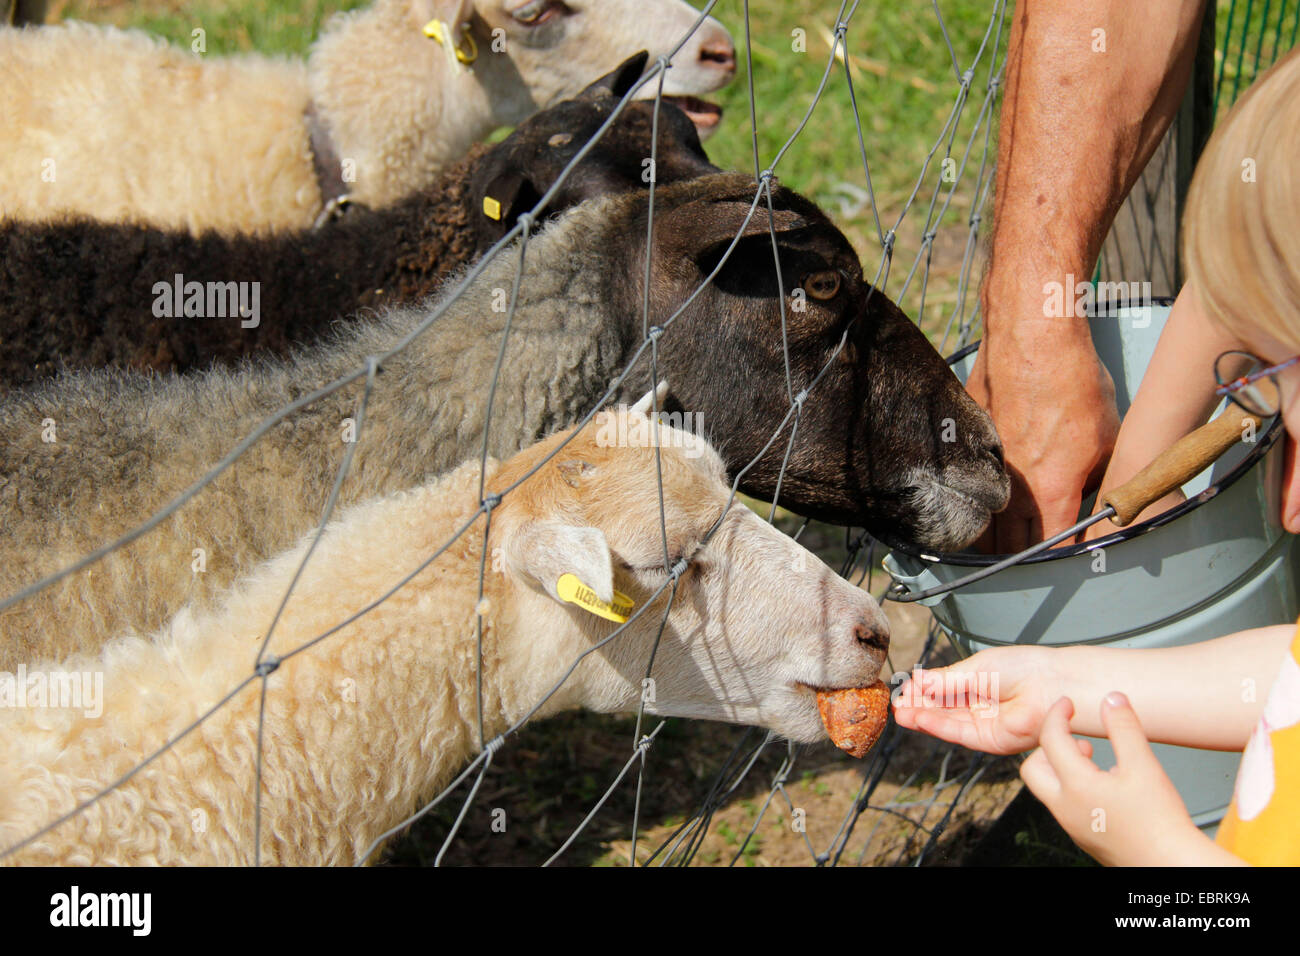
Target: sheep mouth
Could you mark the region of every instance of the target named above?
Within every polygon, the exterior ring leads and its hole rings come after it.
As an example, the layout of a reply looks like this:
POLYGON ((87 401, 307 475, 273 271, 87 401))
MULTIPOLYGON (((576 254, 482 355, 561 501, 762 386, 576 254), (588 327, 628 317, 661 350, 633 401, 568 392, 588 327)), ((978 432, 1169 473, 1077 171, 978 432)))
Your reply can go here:
POLYGON ((663 100, 672 103, 684 112, 699 130, 712 130, 720 123, 723 113, 722 107, 718 105, 690 95, 664 95, 663 100))
POLYGON ((993 515, 1005 505, 1005 498, 994 489, 957 487, 952 483, 928 476, 916 476, 920 479, 902 496, 909 514, 909 527, 905 533, 886 543, 909 551, 919 547, 931 551, 948 552, 957 551, 974 541, 987 527, 993 515))

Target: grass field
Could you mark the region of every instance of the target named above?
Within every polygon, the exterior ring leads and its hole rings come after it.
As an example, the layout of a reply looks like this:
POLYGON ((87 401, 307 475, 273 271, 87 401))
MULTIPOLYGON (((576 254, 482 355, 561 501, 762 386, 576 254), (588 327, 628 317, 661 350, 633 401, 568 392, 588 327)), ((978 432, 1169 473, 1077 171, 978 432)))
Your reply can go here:
MULTIPOLYGON (((891 228, 916 189, 916 203, 898 233, 895 257, 886 288, 935 340, 962 303, 962 272, 980 163, 996 143, 996 110, 979 117, 994 47, 991 38, 971 87, 970 100, 952 134, 952 155, 959 160, 980 119, 966 173, 955 186, 941 180, 946 145, 922 177, 927 154, 934 148, 959 92, 958 73, 970 65, 988 27, 994 0, 939 0, 952 54, 931 2, 863 1, 848 33, 848 58, 857 99, 857 121, 841 61, 837 63, 809 124, 775 169, 783 182, 811 196, 829 210, 857 248, 870 276, 881 262, 881 247, 858 144, 856 122, 860 122, 883 229, 891 228), (926 210, 935 195, 941 207, 951 187, 952 203, 934 224, 924 311, 921 307, 921 272, 901 296, 904 279, 922 247, 926 210)), ((557 846, 604 791, 628 757, 633 725, 622 719, 576 713, 527 729, 500 753, 447 863, 538 863, 557 846), (489 835, 489 810, 509 806, 512 822, 505 836, 489 835)), ((256 51, 301 55, 330 13, 363 5, 365 0, 54 0, 52 18, 75 18, 142 28, 188 47, 194 29, 203 28, 207 54, 256 51)), ((832 0, 750 0, 759 166, 768 166, 813 102, 827 62, 838 4, 832 0)), ((673 721, 650 756, 641 810, 644 830, 665 837, 697 803, 726 755, 745 733, 744 729, 673 721)), ((842 818, 862 780, 857 765, 828 747, 810 752, 788 789, 808 815, 810 836, 842 818)), ((741 0, 722 0, 713 13, 733 30, 742 69, 733 85, 716 96, 727 112, 722 127, 706 147, 715 164, 751 172, 755 168, 741 0)), ((1234 38, 1220 57, 1226 99, 1254 73, 1254 61, 1290 44, 1295 32, 1276 5, 1255 4, 1234 11, 1234 38)), ((780 753, 761 759, 746 786, 719 813, 696 861, 729 863, 759 809, 780 753)), ((1002 763, 970 795, 968 809, 955 818, 935 862, 954 863, 1019 789, 1013 765, 1002 763)), ((567 863, 615 865, 626 861, 634 790, 628 781, 565 858, 567 863)), ((738 862, 752 866, 811 862, 802 835, 795 834, 778 806, 738 862)), ((397 863, 430 863, 459 808, 455 796, 394 846, 388 859, 397 863)), ((862 820, 890 822, 860 848, 866 862, 905 862, 916 851, 915 826, 870 812, 862 820)), ((1057 832, 1042 832, 1032 823, 1015 837, 1025 862, 1063 862, 1079 858, 1057 832)), ((906 780, 907 755, 924 745, 913 738, 882 782, 878 798, 922 797, 942 784, 930 775, 906 780)), ((982 266, 981 247, 966 266, 965 314, 969 314, 982 266)), ((813 527, 806 543, 827 553, 839 546, 842 532, 813 527)), ((1229 1, 1218 3, 1220 49, 1228 26, 1229 1)))

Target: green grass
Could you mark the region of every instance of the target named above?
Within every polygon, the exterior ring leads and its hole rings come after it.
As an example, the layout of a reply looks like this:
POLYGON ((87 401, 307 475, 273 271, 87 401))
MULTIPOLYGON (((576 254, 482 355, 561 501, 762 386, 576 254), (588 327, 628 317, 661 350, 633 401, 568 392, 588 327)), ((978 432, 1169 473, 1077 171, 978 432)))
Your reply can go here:
POLYGON ((62 11, 62 19, 80 19, 145 30, 181 46, 190 47, 194 29, 203 29, 207 54, 218 55, 256 51, 267 53, 305 54, 330 13, 367 6, 367 0, 214 0, 187 3, 182 0, 71 0, 62 11))

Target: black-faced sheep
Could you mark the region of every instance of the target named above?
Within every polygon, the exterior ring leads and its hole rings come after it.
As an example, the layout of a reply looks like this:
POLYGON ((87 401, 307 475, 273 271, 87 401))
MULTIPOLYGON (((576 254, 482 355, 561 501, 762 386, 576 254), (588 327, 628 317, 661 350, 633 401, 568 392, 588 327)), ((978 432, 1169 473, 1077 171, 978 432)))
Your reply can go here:
MULTIPOLYGON (((655 56, 669 52, 699 18, 683 0, 379 0, 365 9, 332 18, 305 62, 258 56, 198 56, 143 34, 75 23, 29 31, 0 29, 0 144, 0 216, 42 220, 62 211, 188 230, 242 232, 305 228, 338 196, 379 208, 429 185, 435 176, 498 126, 516 124, 534 112, 572 96, 631 52, 647 46, 655 56), (453 50, 470 44, 478 51, 472 64, 459 64, 453 50), (436 21, 447 43, 430 38, 436 21)), ((734 51, 726 30, 709 18, 676 56, 664 84, 668 93, 701 93, 724 86, 734 74, 734 51)))
MULTIPOLYGON (((643 342, 642 311, 648 193, 640 191, 582 202, 529 241, 489 430, 486 409, 519 257, 510 249, 481 265, 483 270, 427 329, 382 364, 354 447, 361 379, 314 401, 272 428, 197 496, 152 532, 0 614, 0 668, 37 655, 64 657, 90 636, 132 626, 146 631, 291 543, 318 521, 345 451, 356 453, 340 496, 344 505, 420 484, 480 450, 487 430, 489 452, 502 458, 591 411, 643 342)), ((1008 486, 994 429, 920 331, 880 292, 871 293, 848 241, 811 202, 776 184, 772 190, 784 283, 791 389, 807 393, 779 497, 791 509, 944 550, 974 538, 1006 500, 1008 486)), ((240 370, 160 377, 105 371, 69 374, 9 396, 0 406, 0 593, 6 596, 127 533, 201 477, 270 414, 340 378, 354 375, 430 319, 427 305, 347 325, 329 343, 240 370)), ((763 202, 726 263, 658 339, 661 373, 674 384, 667 411, 690 410, 749 494, 772 497, 789 439, 772 437, 790 409, 771 239, 763 202)), ((752 208, 757 185, 740 174, 718 174, 656 189, 649 323, 665 322, 713 272, 752 208)), ((646 361, 624 383, 626 400, 646 386, 650 372, 646 361)))
MULTIPOLYGON (((470 263, 514 226, 519 215, 531 209, 640 76, 647 56, 638 54, 570 100, 535 115, 492 148, 478 147, 432 186, 383 210, 357 209, 320 229, 263 236, 190 235, 186 232, 85 220, 58 223, 0 222, 0 392, 67 368, 117 366, 164 372, 232 362, 261 350, 282 354, 292 345, 317 341, 335 322, 378 307, 422 302, 447 275, 470 263)), ((652 144, 653 102, 632 101, 565 180, 542 215, 550 217, 589 197, 647 186, 643 175, 652 144)), ((668 102, 659 112, 656 180, 662 184, 713 172, 689 118, 668 102)))
MULTIPOLYGON (((774 528, 731 499, 721 460, 699 437, 660 426, 663 502, 669 554, 688 562, 658 641, 668 599, 655 456, 648 420, 634 409, 598 416, 548 463, 540 463, 568 434, 560 434, 485 472, 489 491, 496 494, 542 465, 494 509, 488 548, 504 557, 477 596, 484 527, 482 516, 426 569, 414 572, 479 511, 479 464, 473 461, 431 484, 355 506, 326 529, 274 630, 268 651, 281 662, 268 679, 262 746, 260 861, 275 864, 347 864, 361 861, 372 843, 439 791, 480 747, 477 696, 476 613, 481 611, 483 739, 490 741, 526 720, 580 707, 604 713, 636 710, 654 649, 652 714, 756 724, 803 742, 824 739, 814 689, 865 686, 876 680, 888 647, 888 625, 875 602, 774 528), (617 625, 561 600, 556 582, 572 573, 605 603, 619 590, 642 612, 606 644, 617 625), (300 653, 295 652, 415 574, 395 595, 300 653), (638 437, 617 448, 600 439, 601 430, 638 437)), ((126 635, 108 644, 101 655, 27 668, 25 680, 90 672, 103 690, 92 721, 74 706, 0 708, 0 852, 25 840, 130 770, 251 676, 260 641, 307 549, 305 542, 255 570, 223 596, 216 610, 188 608, 150 639, 126 635)), ((13 864, 107 865, 250 864, 254 861, 254 801, 260 682, 253 680, 195 731, 97 803, 0 861, 13 864)))

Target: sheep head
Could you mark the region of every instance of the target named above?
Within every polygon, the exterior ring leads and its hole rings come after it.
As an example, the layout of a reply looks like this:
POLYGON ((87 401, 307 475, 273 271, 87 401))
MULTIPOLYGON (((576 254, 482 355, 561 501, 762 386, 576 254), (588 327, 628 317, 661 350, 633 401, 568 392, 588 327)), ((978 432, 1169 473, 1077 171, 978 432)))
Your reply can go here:
POLYGON ((498 661, 519 660, 547 672, 513 674, 510 685, 529 685, 533 704, 583 650, 588 650, 627 619, 622 633, 587 656, 573 678, 578 696, 568 702, 603 711, 634 710, 643 699, 648 713, 761 725, 803 742, 825 738, 815 699, 816 689, 868 686, 878 678, 888 647, 888 623, 870 594, 847 583, 802 547, 732 498, 721 458, 683 419, 664 415, 655 423, 637 407, 602 412, 580 432, 564 431, 506 462, 491 482, 497 492, 522 479, 494 511, 492 534, 515 586, 545 609, 527 612, 529 641, 544 632, 552 642, 568 631, 574 641, 552 653, 501 651, 498 661), (577 578, 588 593, 575 597, 563 585, 566 574, 577 578), (642 688, 653 653, 652 690, 642 688), (669 603, 675 566, 676 594, 669 603), (658 474, 662 474, 662 521, 658 474))
MULTIPOLYGON (((470 186, 471 218, 480 256, 512 228, 521 214, 531 211, 581 149, 585 147, 640 76, 649 55, 642 50, 585 88, 579 95, 528 118, 476 164, 470 186)), ((584 200, 603 195, 648 188, 654 125, 654 102, 631 101, 562 183, 546 208, 537 213, 536 226, 584 200)), ((717 172, 702 148, 695 126, 679 108, 665 100, 659 109, 657 146, 653 148, 655 182, 665 184, 717 172)))
MULTIPOLYGON (((864 280, 858 259, 846 238, 813 203, 774 183, 772 225, 781 265, 778 282, 767 202, 761 199, 743 230, 757 186, 745 176, 722 174, 662 188, 655 196, 650 324, 663 324, 714 271, 718 272, 658 341, 660 369, 674 383, 669 412, 689 408, 699 415, 731 471, 742 474, 741 490, 770 500, 780 483, 780 504, 807 516, 842 524, 862 525, 882 539, 944 550, 959 548, 979 535, 994 512, 1004 507, 1010 490, 999 441, 988 416, 973 401, 927 339, 894 303, 864 280), (775 442, 771 438, 801 394, 803 398, 792 445, 789 426, 775 442), (783 342, 788 345, 789 384, 783 342)), ((612 297, 629 317, 628 341, 640 342, 643 270, 633 267, 611 275, 612 297)), ((645 255, 646 199, 638 196, 621 230, 627 261, 642 262, 645 255)))
MULTIPOLYGON (((478 68, 484 85, 497 87, 500 104, 518 109, 517 115, 498 117, 502 124, 518 122, 535 110, 553 105, 583 88, 589 78, 613 67, 629 51, 648 46, 653 56, 665 55, 686 38, 665 78, 664 93, 678 97, 704 135, 712 131, 721 119, 721 109, 695 97, 720 88, 732 81, 736 67, 734 46, 728 31, 716 20, 708 16, 689 38, 685 37, 699 19, 699 12, 681 0, 475 0, 415 0, 436 7, 473 7, 472 12, 456 12, 481 50, 492 50, 497 57, 480 56, 478 68)), ((656 84, 651 83, 642 95, 653 96, 656 84)))

